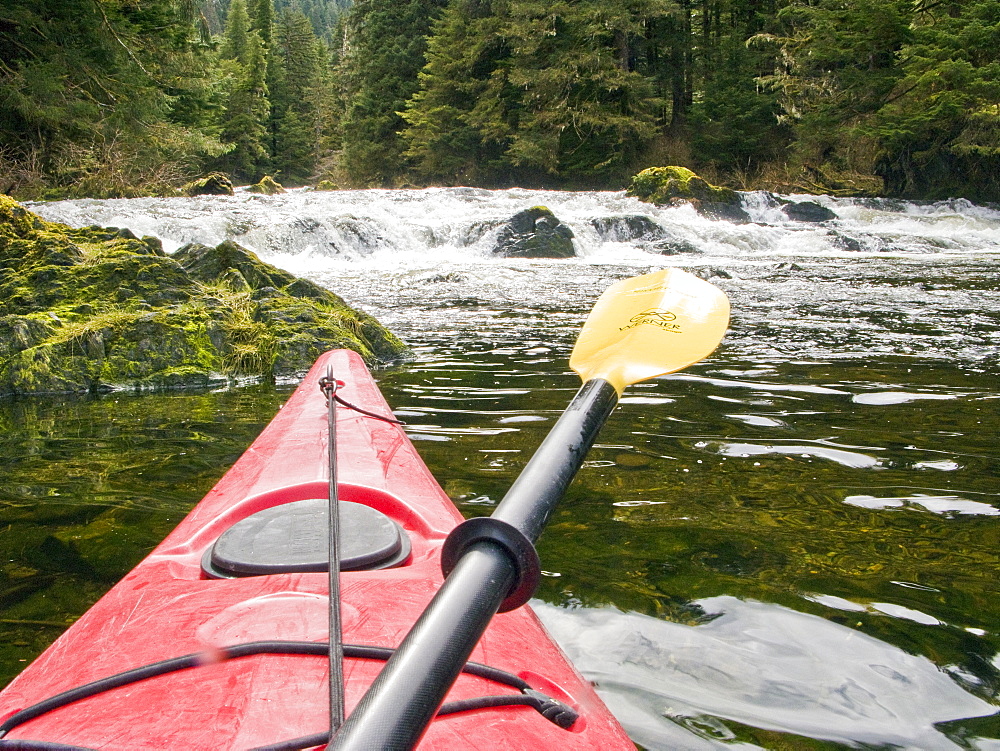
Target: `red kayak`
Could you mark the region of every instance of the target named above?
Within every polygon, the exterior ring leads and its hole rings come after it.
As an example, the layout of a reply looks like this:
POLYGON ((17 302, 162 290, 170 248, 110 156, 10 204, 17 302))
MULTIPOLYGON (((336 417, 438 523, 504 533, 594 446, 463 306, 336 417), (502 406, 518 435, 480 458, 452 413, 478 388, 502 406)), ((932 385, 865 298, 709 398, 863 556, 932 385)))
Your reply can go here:
MULTIPOLYGON (((328 367, 341 383, 336 396, 356 408, 338 407, 336 414, 337 472, 341 505, 341 590, 346 712, 351 712, 442 583, 441 548, 450 531, 464 520, 423 463, 392 414, 359 356, 343 349, 323 355, 278 414, 223 478, 164 541, 0 694, 0 749, 282 749, 323 747, 330 727, 328 639, 328 555, 321 547, 327 535, 328 450, 327 401, 319 384, 328 367)), ((419 743, 419 749, 631 749, 635 747, 589 685, 569 663, 526 604, 494 617, 419 743)))

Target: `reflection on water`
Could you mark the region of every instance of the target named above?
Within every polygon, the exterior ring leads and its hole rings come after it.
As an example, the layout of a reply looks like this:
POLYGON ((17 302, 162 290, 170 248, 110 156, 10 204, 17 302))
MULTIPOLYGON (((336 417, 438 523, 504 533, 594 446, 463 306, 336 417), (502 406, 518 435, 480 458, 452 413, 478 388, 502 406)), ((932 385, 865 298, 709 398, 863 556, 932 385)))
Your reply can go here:
POLYGON ((633 739, 647 747, 679 749, 713 748, 718 741, 746 748, 768 747, 765 734, 753 733, 752 728, 844 743, 894 748, 953 749, 963 748, 938 730, 936 724, 952 720, 994 714, 997 708, 965 691, 927 657, 913 655, 843 625, 776 605, 720 595, 690 602, 691 622, 677 623, 609 608, 563 609, 544 604, 537 608, 541 618, 577 665, 595 681, 615 712, 634 718, 633 739))
POLYGON ((0 578, 0 683, 5 684, 160 541, 236 459, 284 401, 290 389, 249 387, 228 392, 143 395, 118 394, 83 398, 61 397, 0 400, 0 578))
MULTIPOLYGON (((379 383, 436 477, 466 515, 488 514, 579 386, 566 364, 576 331, 599 291, 618 279, 667 266, 684 267, 716 282, 733 300, 732 328, 718 352, 685 372, 630 387, 540 541, 542 614, 585 674, 592 678, 633 737, 648 749, 1000 749, 1000 451, 996 441, 1000 392, 1000 212, 957 202, 928 205, 820 198, 839 218, 822 226, 789 222, 759 195, 749 226, 709 221, 687 208, 654 209, 617 194, 457 190, 294 193, 286 196, 49 204, 49 216, 79 223, 115 224, 163 236, 169 249, 189 240, 218 242, 229 233, 275 262, 328 286, 375 315, 413 345, 414 360, 378 373, 379 383), (488 259, 482 246, 496 221, 535 204, 546 204, 573 227, 582 257, 568 262, 488 259), (642 212, 688 250, 666 257, 606 229, 642 212), (372 244, 349 248, 338 228, 345 213, 371 230, 372 244)), ((284 400, 288 390, 259 387, 212 394, 0 401, 0 592, 0 665, 5 679, 137 561, 216 480, 284 400)))
MULTIPOLYGON (((963 369, 911 361, 774 363, 763 374, 724 348, 687 372, 630 388, 541 540, 543 618, 640 744, 649 749, 754 748, 995 748, 1000 745, 1000 719, 995 715, 1000 681, 1000 604, 996 597, 1000 465, 993 435, 981 426, 992 420, 993 381, 963 369), (879 380, 906 385, 905 392, 946 398, 863 400, 879 380)), ((482 344, 465 343, 465 361, 455 364, 455 346, 438 342, 449 354, 383 373, 380 381, 391 402, 450 435, 447 441, 417 442, 424 456, 466 514, 487 513, 544 435, 548 422, 570 399, 577 380, 557 363, 527 366, 522 352, 497 354, 482 344), (514 377, 526 388, 481 399, 483 390, 514 377), (543 419, 516 423, 517 431, 486 436, 512 414, 543 419)))

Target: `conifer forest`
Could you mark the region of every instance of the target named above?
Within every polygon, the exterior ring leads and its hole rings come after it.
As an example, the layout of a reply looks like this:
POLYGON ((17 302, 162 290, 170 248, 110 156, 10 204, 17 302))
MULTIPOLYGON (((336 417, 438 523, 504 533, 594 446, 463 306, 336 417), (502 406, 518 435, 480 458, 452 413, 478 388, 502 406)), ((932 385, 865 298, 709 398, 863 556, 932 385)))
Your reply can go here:
POLYGON ((979 202, 1000 202, 1000 4, 995 0, 353 0, 5 0, 0 11, 0 191, 27 198, 79 195, 106 197, 170 190, 194 176, 217 170, 244 184, 270 174, 285 185, 325 184, 331 187, 475 186, 619 189, 646 166, 681 164, 730 187, 937 199, 958 195, 979 202))

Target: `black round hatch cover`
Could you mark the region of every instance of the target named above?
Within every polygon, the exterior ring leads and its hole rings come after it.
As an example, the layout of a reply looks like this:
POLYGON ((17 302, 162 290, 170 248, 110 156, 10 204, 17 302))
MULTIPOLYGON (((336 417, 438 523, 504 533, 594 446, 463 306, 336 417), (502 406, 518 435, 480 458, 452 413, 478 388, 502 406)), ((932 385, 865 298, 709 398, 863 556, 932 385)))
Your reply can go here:
MULTIPOLYGON (((202 568, 208 576, 219 578, 243 577, 281 573, 320 572, 329 570, 328 540, 329 530, 327 499, 317 498, 283 504, 260 511, 234 524, 221 535, 203 557, 202 568)), ((341 571, 385 568, 401 564, 409 555, 411 546, 407 535, 400 525, 378 510, 361 504, 341 500, 339 504, 341 571)))

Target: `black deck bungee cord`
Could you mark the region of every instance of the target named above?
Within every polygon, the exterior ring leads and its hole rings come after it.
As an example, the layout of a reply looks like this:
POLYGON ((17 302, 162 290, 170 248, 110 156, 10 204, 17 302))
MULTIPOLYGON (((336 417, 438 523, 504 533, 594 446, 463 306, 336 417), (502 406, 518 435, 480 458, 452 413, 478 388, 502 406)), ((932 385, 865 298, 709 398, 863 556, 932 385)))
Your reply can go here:
MULTIPOLYGON (((388 423, 400 425, 406 425, 406 423, 395 418, 369 411, 355 405, 347 401, 340 396, 333 387, 334 380, 329 376, 322 376, 319 381, 319 386, 322 391, 327 394, 333 388, 333 397, 336 402, 347 408, 366 416, 383 421, 388 423)), ((337 387, 344 385, 341 381, 341 383, 337 383, 337 387)))
MULTIPOLYGON (((17 712, 0 725, 0 748, 4 751, 95 751, 89 748, 42 741, 3 738, 15 727, 61 707, 133 683, 206 664, 204 653, 194 653, 149 664, 70 689, 17 712)), ((503 696, 487 696, 450 702, 441 706, 438 716, 459 712, 503 706, 523 705, 532 707, 557 726, 570 728, 579 715, 572 708, 534 689, 520 677, 494 667, 469 661, 461 672, 519 689, 522 693, 503 696)), ((329 657, 328 642, 272 641, 258 641, 224 647, 220 650, 225 660, 263 654, 309 655, 329 657)), ((367 645, 343 644, 344 657, 386 661, 396 651, 391 648, 367 645)), ((309 736, 257 748, 250 751, 293 751, 327 743, 330 734, 325 732, 325 740, 307 743, 320 735, 309 736)))

